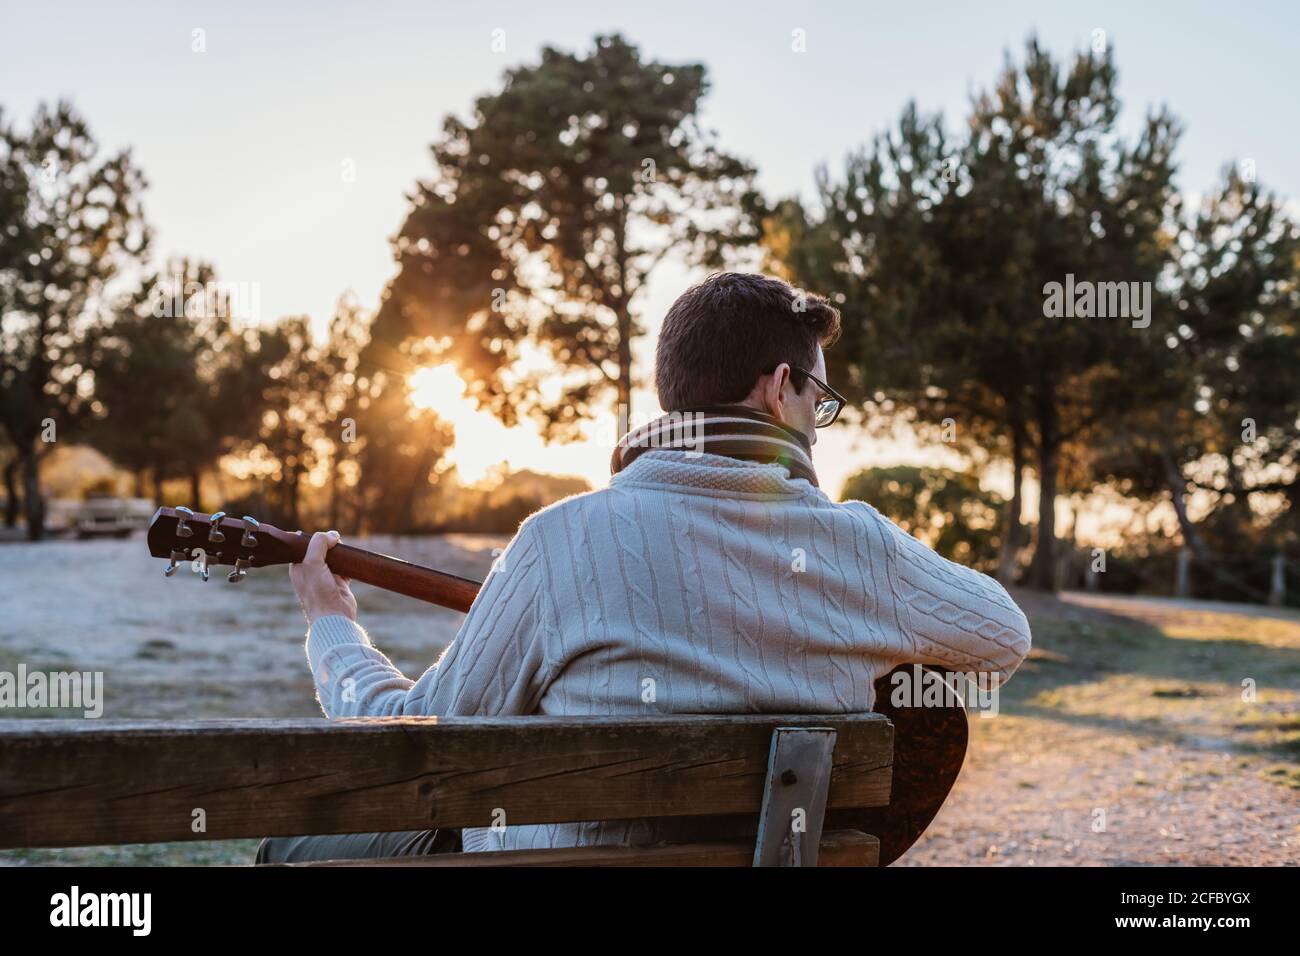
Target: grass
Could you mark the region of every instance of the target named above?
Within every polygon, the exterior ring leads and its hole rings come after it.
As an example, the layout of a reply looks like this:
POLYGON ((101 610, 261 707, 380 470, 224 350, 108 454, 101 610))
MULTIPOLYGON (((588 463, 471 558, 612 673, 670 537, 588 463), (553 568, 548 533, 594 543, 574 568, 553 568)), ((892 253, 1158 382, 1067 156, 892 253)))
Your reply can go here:
POLYGON ((1127 731, 1136 744, 1175 743, 1195 749, 1234 753, 1243 756, 1241 768, 1286 787, 1300 787, 1300 631, 1300 618, 1272 618, 1191 608, 1137 618, 1071 611, 1066 603, 1025 595, 1036 645, 1029 659, 1003 694, 1007 712, 1043 716, 1066 722, 1127 731))
POLYGON ((56 866, 114 866, 237 865, 253 863, 259 840, 229 840, 185 843, 138 844, 117 846, 10 850, 0 854, 0 859, 11 864, 56 866))

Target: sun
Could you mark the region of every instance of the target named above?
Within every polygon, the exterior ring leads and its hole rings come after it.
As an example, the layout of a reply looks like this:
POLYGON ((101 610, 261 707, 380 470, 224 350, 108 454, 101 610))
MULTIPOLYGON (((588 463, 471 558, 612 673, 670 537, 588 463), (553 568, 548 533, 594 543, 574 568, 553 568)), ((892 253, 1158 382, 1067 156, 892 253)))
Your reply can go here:
POLYGON ((510 445, 511 433, 490 414, 479 409, 467 395, 467 385, 452 363, 420 368, 407 377, 410 407, 418 411, 430 411, 454 428, 454 442, 447 452, 448 460, 457 467, 461 482, 472 484, 484 478, 493 467, 509 459, 502 451, 510 445))
POLYGON ((528 469, 543 473, 571 475, 580 474, 595 486, 607 478, 609 451, 605 446, 588 440, 560 446, 545 444, 534 422, 523 422, 507 427, 491 412, 480 409, 468 393, 467 385, 452 363, 419 368, 407 376, 408 401, 414 410, 433 413, 454 428, 454 442, 446 452, 447 461, 456 466, 460 482, 467 484, 477 483, 504 464, 509 470, 528 469))
POLYGON ((410 375, 407 380, 410 391, 409 401, 416 410, 432 410, 445 417, 452 418, 467 407, 466 394, 466 384, 451 363, 437 366, 421 368, 410 375))

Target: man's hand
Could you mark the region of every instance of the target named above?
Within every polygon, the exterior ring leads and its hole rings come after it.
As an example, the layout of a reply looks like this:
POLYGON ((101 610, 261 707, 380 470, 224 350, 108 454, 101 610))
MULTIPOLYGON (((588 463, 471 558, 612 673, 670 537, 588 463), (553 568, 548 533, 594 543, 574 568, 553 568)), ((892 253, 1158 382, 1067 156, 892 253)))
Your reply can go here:
POLYGON ((341 540, 337 531, 313 533, 302 563, 290 565, 289 572, 291 581, 310 625, 321 616, 339 614, 355 622, 357 613, 357 602, 349 587, 350 579, 336 575, 326 565, 327 551, 341 540))

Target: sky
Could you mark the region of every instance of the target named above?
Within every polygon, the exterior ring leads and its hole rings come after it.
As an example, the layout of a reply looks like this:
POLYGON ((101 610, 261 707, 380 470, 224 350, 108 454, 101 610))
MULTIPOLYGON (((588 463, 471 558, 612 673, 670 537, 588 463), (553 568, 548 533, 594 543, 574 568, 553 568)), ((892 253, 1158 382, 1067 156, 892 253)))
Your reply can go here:
MULTIPOLYGON (((1293 2, 961 3, 688 3, 246 2, 28 3, 0 0, 0 108, 21 126, 39 102, 70 97, 106 148, 130 147, 150 183, 144 207, 155 232, 155 254, 203 257, 230 283, 256 283, 262 320, 306 313, 321 323, 346 290, 371 308, 394 270, 388 241, 404 219, 410 187, 432 171, 428 149, 447 114, 467 115, 474 98, 496 88, 505 68, 537 60, 542 45, 588 50, 596 33, 621 32, 652 59, 707 63, 712 84, 703 115, 724 148, 756 164, 768 196, 811 195, 817 164, 839 165, 845 154, 893 123, 908 100, 958 122, 974 92, 991 84, 1008 50, 1017 55, 1032 32, 1058 56, 1091 45, 1099 29, 1116 51, 1124 109, 1120 129, 1135 132, 1147 110, 1165 103, 1184 121, 1179 186, 1191 194, 1210 190, 1225 163, 1251 159, 1263 184, 1300 200, 1300 126, 1295 123, 1300 5, 1293 2), (804 52, 794 51, 794 31, 803 31, 804 52)), ((483 474, 508 448, 512 466, 582 475, 601 485, 607 473, 608 441, 547 448, 532 434, 506 431, 456 397, 455 383, 434 375, 427 387, 464 438, 457 463, 466 478, 483 474)), ((907 442, 878 443, 832 427, 816 450, 822 485, 835 494, 846 475, 866 465, 927 455, 907 442)), ((639 344, 636 373, 649 380, 654 332, 673 298, 697 275, 669 261, 639 302, 652 335, 639 344)), ((642 411, 653 411, 653 395, 638 395, 642 411)))

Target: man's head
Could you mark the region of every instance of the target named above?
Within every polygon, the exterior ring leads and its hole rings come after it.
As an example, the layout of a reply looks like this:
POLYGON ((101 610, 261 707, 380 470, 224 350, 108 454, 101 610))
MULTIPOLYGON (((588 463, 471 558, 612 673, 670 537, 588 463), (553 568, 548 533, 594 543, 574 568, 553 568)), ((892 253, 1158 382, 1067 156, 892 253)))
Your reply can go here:
POLYGON ((680 295, 667 314, 658 342, 656 358, 656 386, 661 406, 667 411, 722 404, 743 404, 766 412, 815 441, 815 405, 822 396, 820 387, 795 370, 802 370, 825 382, 826 374, 822 348, 830 345, 840 332, 840 313, 821 296, 798 292, 784 281, 756 274, 717 273, 680 295))

